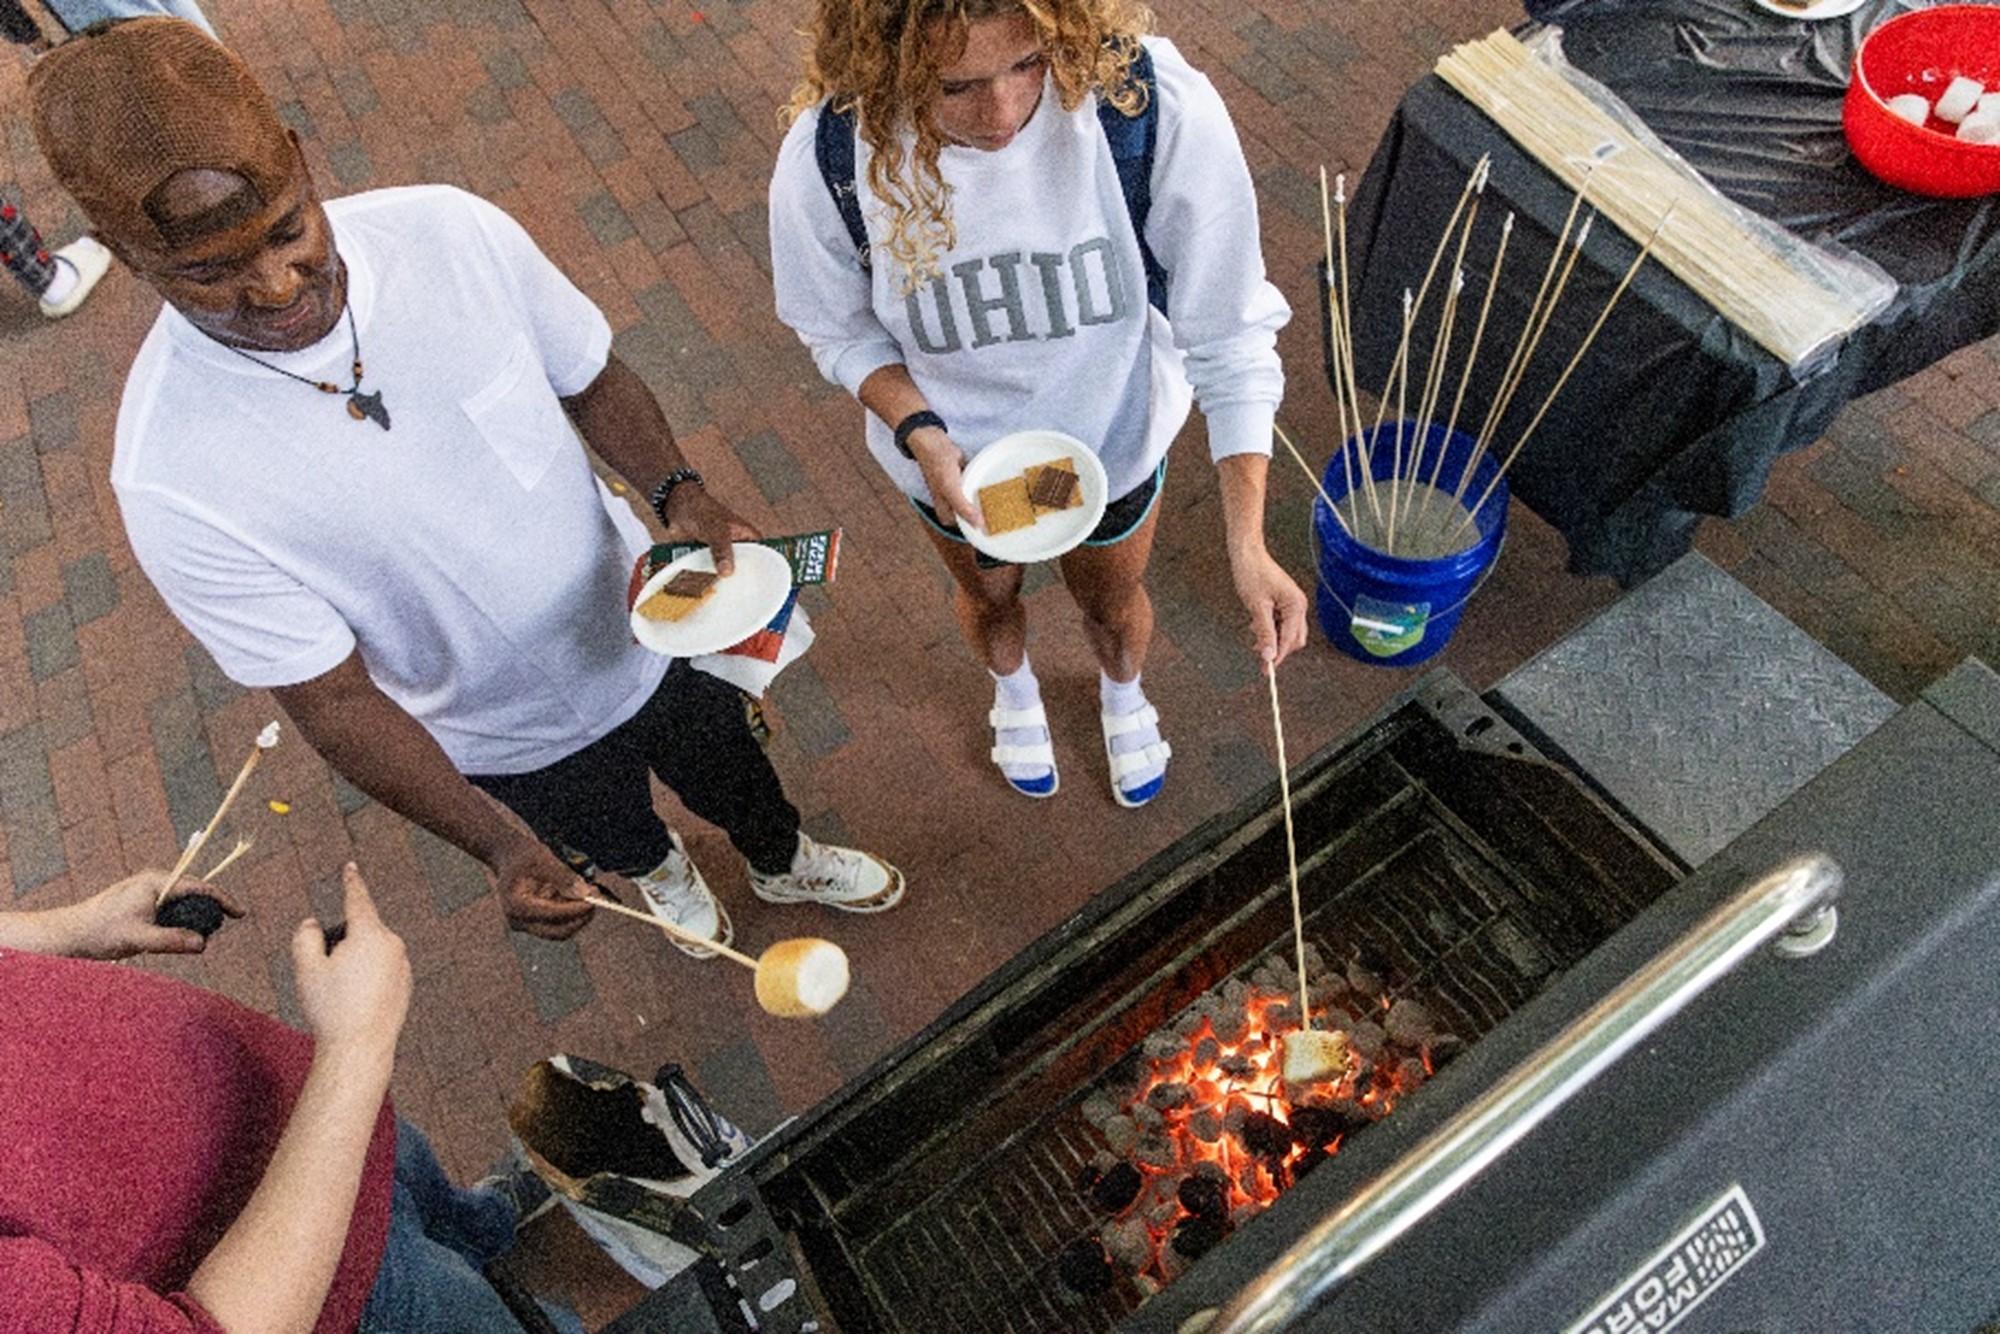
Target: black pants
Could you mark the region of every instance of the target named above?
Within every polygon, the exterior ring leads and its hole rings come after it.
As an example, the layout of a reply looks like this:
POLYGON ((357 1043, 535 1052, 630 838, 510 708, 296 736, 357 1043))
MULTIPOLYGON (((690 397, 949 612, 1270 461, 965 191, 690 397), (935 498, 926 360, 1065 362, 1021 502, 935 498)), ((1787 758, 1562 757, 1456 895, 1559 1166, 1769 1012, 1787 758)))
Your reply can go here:
POLYGON ((797 845, 800 818, 746 720, 744 695, 733 685, 676 660, 651 698, 633 717, 596 742, 538 771, 505 775, 466 775, 470 781, 514 811, 561 856, 579 852, 600 868, 629 877, 655 869, 672 851, 668 831, 653 809, 648 773, 657 775, 693 813, 723 829, 755 870, 774 875, 790 869, 797 845))

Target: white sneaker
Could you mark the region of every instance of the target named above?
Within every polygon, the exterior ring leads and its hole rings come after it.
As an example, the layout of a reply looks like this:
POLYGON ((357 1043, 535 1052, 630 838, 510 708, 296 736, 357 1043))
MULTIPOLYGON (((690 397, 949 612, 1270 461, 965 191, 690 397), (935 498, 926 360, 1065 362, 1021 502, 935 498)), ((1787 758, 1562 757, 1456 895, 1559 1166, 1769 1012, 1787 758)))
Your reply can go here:
POLYGON ((65 316, 79 308, 108 269, 111 257, 109 250, 91 237, 83 236, 53 252, 52 258, 55 263, 66 265, 73 270, 76 281, 60 301, 42 301, 38 303, 41 313, 52 319, 65 316))
POLYGON ((754 894, 768 902, 784 904, 811 902, 853 913, 876 913, 892 908, 902 899, 906 887, 903 872, 873 855, 853 849, 819 844, 801 832, 791 870, 785 874, 766 876, 751 868, 749 878, 754 894))
MULTIPOLYGON (((684 930, 726 946, 733 942, 733 926, 728 915, 686 853, 679 835, 669 832, 674 849, 662 863, 651 872, 631 879, 650 913, 684 930)), ((673 945, 691 957, 702 959, 715 957, 715 952, 674 939, 673 945)))

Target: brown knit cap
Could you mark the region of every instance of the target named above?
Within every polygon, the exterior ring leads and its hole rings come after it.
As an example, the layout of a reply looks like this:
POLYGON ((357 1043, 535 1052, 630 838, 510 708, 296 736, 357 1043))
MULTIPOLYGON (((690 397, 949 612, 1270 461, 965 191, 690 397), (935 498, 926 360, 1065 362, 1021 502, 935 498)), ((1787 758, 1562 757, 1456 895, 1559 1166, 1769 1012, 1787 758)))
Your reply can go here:
POLYGON ((275 109, 242 60, 190 24, 176 19, 148 17, 96 28, 52 50, 33 66, 28 81, 32 130, 59 183, 75 199, 96 230, 112 238, 173 247, 256 214, 282 197, 292 177, 298 151, 275 109), (193 219, 178 219, 159 207, 154 193, 176 174, 194 168, 234 173, 250 184, 219 217, 216 209, 193 219))

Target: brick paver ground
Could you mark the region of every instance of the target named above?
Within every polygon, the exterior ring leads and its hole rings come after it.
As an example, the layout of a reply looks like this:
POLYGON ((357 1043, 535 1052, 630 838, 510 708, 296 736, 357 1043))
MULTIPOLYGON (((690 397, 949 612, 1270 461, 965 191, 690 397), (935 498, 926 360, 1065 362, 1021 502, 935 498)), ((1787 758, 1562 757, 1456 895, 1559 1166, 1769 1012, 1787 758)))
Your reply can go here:
MULTIPOLYGON (((232 879, 256 909, 198 960, 152 965, 295 1019, 285 942, 299 916, 332 902, 337 867, 355 856, 412 949, 420 984, 393 1091, 461 1174, 489 1163, 504 1141, 502 1106, 527 1063, 569 1049, 639 1072, 680 1060, 730 1115, 759 1130, 829 1092, 1149 853, 1271 781, 1273 753, 1261 683, 1239 641, 1214 489, 1198 440, 1181 446, 1152 579, 1161 632, 1147 677, 1178 753, 1167 795, 1139 814, 1117 811, 1103 789, 1091 670, 1072 606, 1044 572, 1033 581, 1034 646, 1068 779, 1059 800, 1030 806, 997 784, 984 758, 988 689, 952 627, 943 573, 905 508, 860 447, 860 409, 824 384, 770 310, 764 194, 804 6, 764 0, 213 0, 217 28, 257 68, 328 193, 431 180, 466 185, 512 211, 609 315, 622 353, 650 381, 711 487, 769 530, 846 527, 840 582, 813 602, 821 644, 779 684, 778 766, 816 833, 857 840, 899 859, 913 884, 907 905, 883 919, 849 919, 756 903, 720 836, 690 824, 691 842, 752 949, 784 934, 828 934, 852 954, 855 990, 824 1024, 779 1023, 756 1012, 743 977, 682 958, 641 927, 606 919, 562 946, 509 935, 478 867, 341 784, 300 744, 280 747, 233 827, 257 842, 232 879)), ((273 704, 230 685, 162 608, 124 543, 106 475, 121 375, 157 304, 150 291, 116 270, 81 314, 53 326, 9 292, 0 310, 0 906, 41 907, 96 889, 130 868, 163 863, 210 811, 273 704)), ((1985 344, 1851 408, 1824 440, 1779 464, 1765 504, 1736 522, 1706 524, 1700 547, 1893 695, 1904 699, 1966 652, 2000 659, 2000 350, 1985 344)), ((1171 0, 1158 20, 1217 84, 1236 117, 1260 191, 1270 272, 1301 312, 1310 312, 1319 166, 1359 171, 1402 91, 1450 43, 1521 17, 1502 0, 1171 0)), ((1562 541, 1517 506, 1509 549, 1442 661, 1481 688, 1616 596, 1611 584, 1566 576, 1562 541)), ((1326 744, 1411 679, 1354 663, 1319 644, 1283 674, 1294 754, 1326 744)), ((58 240, 75 231, 20 116, 21 67, 5 64, 0 178, 58 240)), ((1310 317, 1280 340, 1293 387, 1284 417, 1309 441, 1333 433, 1310 317)), ((1308 484, 1286 464, 1274 469, 1269 531, 1280 558, 1306 581, 1308 484)))

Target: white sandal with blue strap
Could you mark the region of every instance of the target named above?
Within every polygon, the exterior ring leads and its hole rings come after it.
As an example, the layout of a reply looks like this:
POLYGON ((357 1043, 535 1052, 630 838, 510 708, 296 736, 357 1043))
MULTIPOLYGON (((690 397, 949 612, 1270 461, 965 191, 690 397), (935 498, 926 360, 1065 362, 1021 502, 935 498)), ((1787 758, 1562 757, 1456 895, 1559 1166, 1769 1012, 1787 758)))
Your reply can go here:
POLYGON ((1113 752, 1113 742, 1117 738, 1142 729, 1158 729, 1159 715, 1155 706, 1149 704, 1138 710, 1121 716, 1102 711, 1100 717, 1114 798, 1121 807, 1131 809, 1145 805, 1158 795, 1164 785, 1167 764, 1172 754, 1171 746, 1163 739, 1122 754, 1113 752), (1134 787, 1125 787, 1125 780, 1135 773, 1158 770, 1154 777, 1134 787))
POLYGON ((998 766, 1002 766, 1002 778, 1016 791, 1026 796, 1039 799, 1053 796, 1059 788, 1059 779, 1044 707, 1038 702, 1030 708, 1012 709, 996 706, 989 711, 989 721, 996 734, 996 743, 991 751, 991 759, 998 766), (1000 731, 1041 729, 1043 740, 1028 744, 998 744, 997 738, 1000 731), (1014 778, 1005 771, 1007 767, 1025 767, 1046 765, 1047 775, 1031 779, 1014 778))

